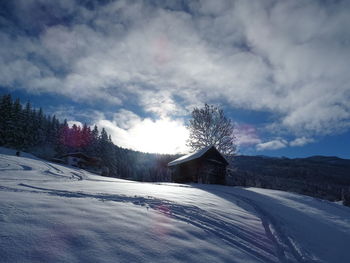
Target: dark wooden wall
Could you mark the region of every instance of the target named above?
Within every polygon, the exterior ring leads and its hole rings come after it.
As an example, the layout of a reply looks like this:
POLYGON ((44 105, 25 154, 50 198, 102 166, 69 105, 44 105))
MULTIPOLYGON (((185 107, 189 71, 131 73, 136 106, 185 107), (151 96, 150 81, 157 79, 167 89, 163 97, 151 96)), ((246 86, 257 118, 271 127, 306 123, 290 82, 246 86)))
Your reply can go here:
POLYGON ((226 165, 206 159, 202 158, 179 164, 170 168, 172 175, 172 181, 178 183, 185 183, 189 182, 211 184, 225 184, 226 165))

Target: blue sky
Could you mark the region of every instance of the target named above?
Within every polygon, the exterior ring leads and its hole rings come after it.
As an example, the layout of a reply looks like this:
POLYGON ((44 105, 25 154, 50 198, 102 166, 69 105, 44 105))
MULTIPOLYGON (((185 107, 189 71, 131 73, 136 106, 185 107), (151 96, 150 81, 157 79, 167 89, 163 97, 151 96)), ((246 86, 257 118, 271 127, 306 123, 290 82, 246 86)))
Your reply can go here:
POLYGON ((106 128, 117 145, 142 151, 168 153, 188 152, 185 144, 187 133, 185 126, 192 108, 206 103, 219 105, 235 123, 239 153, 275 156, 300 157, 315 155, 331 155, 350 158, 350 75, 348 71, 350 64, 350 1, 259 0, 253 1, 127 1, 15 0, 0 2, 0 93, 9 92, 23 101, 30 100, 37 107, 42 107, 49 113, 73 122, 84 122, 106 128))

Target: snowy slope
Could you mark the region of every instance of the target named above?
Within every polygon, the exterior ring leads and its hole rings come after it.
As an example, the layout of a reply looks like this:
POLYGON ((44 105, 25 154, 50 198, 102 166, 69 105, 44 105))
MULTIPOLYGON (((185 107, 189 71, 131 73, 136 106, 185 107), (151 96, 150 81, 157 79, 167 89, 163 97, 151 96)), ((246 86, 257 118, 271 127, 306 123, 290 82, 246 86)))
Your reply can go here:
POLYGON ((44 161, 29 155, 21 157, 14 156, 14 151, 0 147, 0 262, 328 262, 350 262, 350 208, 308 197, 284 192, 253 188, 244 188, 209 185, 194 185, 142 183, 96 176, 84 171, 44 161))

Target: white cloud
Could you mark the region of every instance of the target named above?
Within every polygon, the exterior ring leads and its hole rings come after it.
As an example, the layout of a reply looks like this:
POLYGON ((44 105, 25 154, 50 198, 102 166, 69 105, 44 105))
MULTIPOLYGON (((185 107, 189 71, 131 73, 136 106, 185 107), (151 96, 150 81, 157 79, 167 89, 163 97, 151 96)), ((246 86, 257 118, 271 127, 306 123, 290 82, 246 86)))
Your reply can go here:
POLYGON ((120 110, 114 114, 114 118, 113 122, 119 127, 123 129, 129 129, 135 126, 142 121, 140 117, 134 113, 130 111, 123 109, 120 110))
POLYGON ((145 152, 160 153, 181 153, 188 152, 189 149, 186 147, 185 142, 188 136, 188 132, 182 121, 165 118, 154 120, 147 118, 143 119, 132 112, 124 110, 119 112, 115 115, 114 121, 110 121, 105 119, 99 120, 96 124, 101 128, 105 128, 107 132, 111 135, 113 142, 119 146, 145 152))
POLYGON ((97 5, 94 11, 70 1, 60 1, 48 4, 48 15, 32 12, 40 1, 17 1, 15 13, 23 26, 38 32, 38 36, 26 37, 22 34, 14 38, 10 29, 0 32, 0 85, 26 89, 30 92, 51 92, 68 96, 72 99, 93 102, 100 101, 117 105, 128 104, 130 101, 141 106, 145 111, 154 113, 164 120, 168 116, 182 114, 187 106, 203 102, 220 101, 239 108, 269 111, 280 117, 274 125, 302 137, 338 132, 350 129, 350 77, 348 70, 350 63, 349 26, 350 8, 348 0, 335 3, 297 0, 275 1, 239 1, 228 1, 206 1, 192 2, 189 7, 192 13, 148 4, 144 2, 111 1, 107 4, 97 5), (59 18, 75 13, 73 21, 67 24, 53 23, 52 17, 59 18))
POLYGON ((236 124, 236 127, 234 133, 236 137, 236 141, 239 147, 248 147, 254 145, 260 144, 261 142, 261 140, 258 134, 257 133, 256 129, 254 126, 245 124, 244 125, 240 124, 236 124))
POLYGON ((282 139, 276 139, 274 140, 262 143, 257 144, 256 148, 258 151, 269 150, 275 150, 284 148, 288 146, 288 142, 286 140, 282 139))
POLYGON ((303 146, 310 143, 314 142, 314 139, 310 138, 302 137, 298 138, 297 138, 290 142, 289 143, 290 146, 303 146))
POLYGON ((47 112, 50 116, 54 116, 62 122, 66 119, 68 122, 77 122, 77 120, 81 120, 79 122, 83 122, 88 124, 96 122, 96 120, 105 119, 106 117, 104 113, 99 111, 87 109, 83 109, 70 106, 51 106, 47 108, 47 112))
POLYGON ((259 151, 268 150, 275 150, 284 148, 289 146, 296 147, 300 147, 310 143, 314 142, 314 138, 300 137, 289 142, 286 140, 281 138, 277 138, 273 140, 265 142, 261 142, 256 145, 256 149, 259 151))

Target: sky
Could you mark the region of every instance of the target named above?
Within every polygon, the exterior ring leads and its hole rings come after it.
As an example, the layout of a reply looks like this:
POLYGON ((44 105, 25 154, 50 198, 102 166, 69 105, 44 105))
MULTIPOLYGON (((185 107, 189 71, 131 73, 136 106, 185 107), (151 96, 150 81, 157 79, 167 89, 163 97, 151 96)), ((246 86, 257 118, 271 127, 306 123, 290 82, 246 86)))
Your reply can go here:
POLYGON ((141 151, 164 153, 186 153, 187 124, 193 107, 201 107, 206 103, 220 106, 229 118, 234 122, 239 154, 296 157, 316 155, 327 155, 350 158, 350 1, 312 0, 241 0, 191 1, 157 0, 151 1, 83 0, 14 0, 0 2, 0 93, 10 93, 24 101, 31 100, 34 106, 43 108, 45 112, 74 123, 97 124, 100 128, 104 127, 117 145, 141 151))

